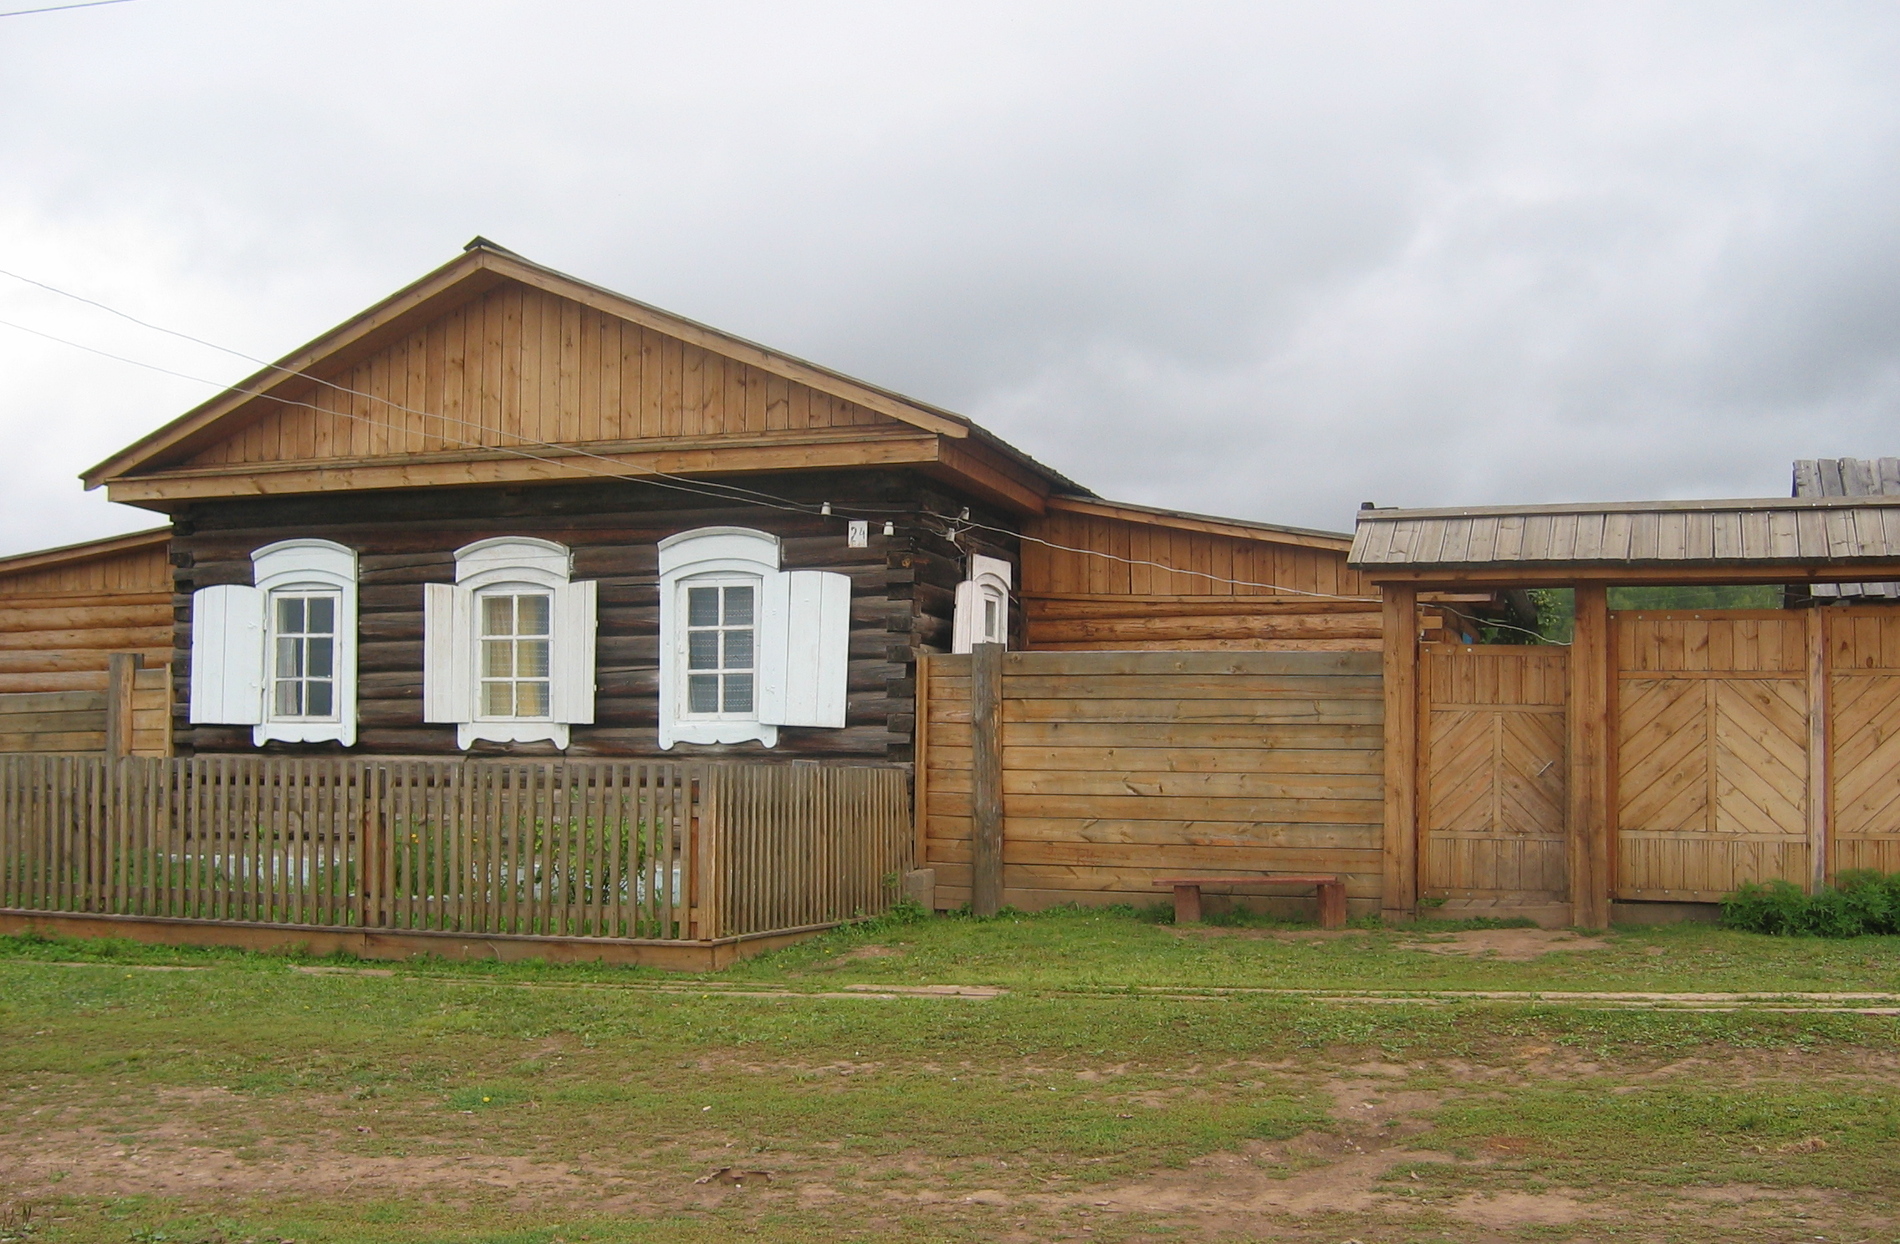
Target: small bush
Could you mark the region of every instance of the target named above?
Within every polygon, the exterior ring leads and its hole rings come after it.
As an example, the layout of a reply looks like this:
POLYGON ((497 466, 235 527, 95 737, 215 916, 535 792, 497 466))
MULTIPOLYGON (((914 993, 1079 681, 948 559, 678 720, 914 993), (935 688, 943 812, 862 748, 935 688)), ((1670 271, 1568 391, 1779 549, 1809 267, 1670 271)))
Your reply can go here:
POLYGON ((1723 924, 1728 928, 1774 935, 1843 938, 1865 935, 1900 933, 1900 873, 1883 874, 1873 870, 1852 870, 1839 874, 1833 887, 1824 887, 1811 894, 1785 880, 1746 884, 1722 900, 1723 924))

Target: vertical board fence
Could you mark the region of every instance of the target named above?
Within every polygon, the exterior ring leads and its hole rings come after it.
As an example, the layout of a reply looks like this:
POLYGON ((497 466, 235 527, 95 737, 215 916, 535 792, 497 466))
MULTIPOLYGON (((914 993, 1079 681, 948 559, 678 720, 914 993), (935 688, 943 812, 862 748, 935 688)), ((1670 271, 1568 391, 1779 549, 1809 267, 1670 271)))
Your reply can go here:
POLYGON ((890 768, 715 765, 633 762, 513 762, 215 756, 178 760, 81 756, 0 755, 0 908, 17 912, 80 913, 222 922, 491 935, 705 941, 829 924, 889 909, 910 860, 908 774, 890 768))

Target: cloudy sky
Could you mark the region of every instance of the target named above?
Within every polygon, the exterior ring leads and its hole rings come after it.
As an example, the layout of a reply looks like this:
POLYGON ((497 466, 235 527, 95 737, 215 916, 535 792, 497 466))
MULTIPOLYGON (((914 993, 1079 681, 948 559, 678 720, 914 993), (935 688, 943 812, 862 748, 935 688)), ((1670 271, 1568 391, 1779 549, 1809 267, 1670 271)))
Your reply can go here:
MULTIPOLYGON (((1108 497, 1341 529, 1360 500, 1407 505, 1784 494, 1793 457, 1900 454, 1900 9, 1889 4, 1155 3, 598 3, 585 0, 136 0, 0 20, 0 266, 252 355, 276 357, 454 255, 477 232, 558 269, 960 411, 1108 497)), ((152 517, 80 492, 75 473, 203 399, 211 390, 28 335, 21 325, 215 382, 236 380, 250 367, 0 276, 0 553, 152 525, 152 517)))

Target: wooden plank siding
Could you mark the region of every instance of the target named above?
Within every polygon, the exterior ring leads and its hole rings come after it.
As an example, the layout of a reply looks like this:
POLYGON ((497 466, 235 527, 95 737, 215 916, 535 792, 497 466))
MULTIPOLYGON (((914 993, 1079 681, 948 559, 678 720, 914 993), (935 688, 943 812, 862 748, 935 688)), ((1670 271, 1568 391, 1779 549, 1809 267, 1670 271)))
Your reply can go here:
MULTIPOLYGON (((1261 871, 1342 873, 1355 908, 1376 908, 1381 886, 1382 706, 1378 656, 1352 653, 1018 653, 1005 654, 1001 697, 1004 819, 1003 902, 1030 910, 1064 902, 1149 904, 1158 901, 1157 878, 1197 872, 1223 876, 1261 871)), ((939 907, 969 902, 972 849, 970 658, 933 656, 927 660, 929 731, 922 815, 927 865, 936 869, 939 907)))
POLYGON ((1861 868, 1900 872, 1900 613, 1890 607, 1871 606, 1854 608, 1832 607, 1818 611, 1826 622, 1825 644, 1828 687, 1829 804, 1830 874, 1861 868))
MULTIPOLYGON (((949 649, 955 587, 962 577, 965 552, 904 512, 909 507, 951 513, 973 502, 905 472, 771 475, 755 481, 764 491, 813 502, 861 503, 891 512, 898 531, 888 538, 877 525, 865 549, 847 548, 844 518, 733 503, 627 481, 204 501, 182 510, 176 524, 175 724, 178 754, 252 751, 250 727, 194 726, 187 721, 192 591, 213 584, 252 582, 252 550, 291 536, 330 538, 357 551, 359 559, 358 754, 454 755, 456 727, 422 722, 423 585, 454 580, 454 549, 481 538, 528 535, 558 542, 573 551, 575 578, 597 582, 596 721, 573 728, 570 756, 721 755, 777 760, 808 758, 908 763, 914 725, 913 662, 919 653, 949 649), (657 740, 659 644, 658 541, 676 532, 711 526, 747 526, 780 536, 785 567, 839 571, 853 580, 846 726, 842 729, 784 728, 777 747, 682 745, 662 753, 657 740)), ((1006 542, 964 534, 963 543, 1012 562, 1016 553, 1006 542)), ((480 744, 477 748, 529 755, 548 753, 552 744, 480 744)), ((335 745, 272 744, 271 750, 330 752, 335 745)), ((1003 516, 978 508, 981 521, 1002 525, 1003 516)))
POLYGON ((151 666, 170 661, 172 612, 171 579, 167 544, 162 536, 141 546, 92 557, 81 548, 35 558, 38 563, 13 571, 0 562, 0 693, 105 692, 109 654, 116 652, 136 652, 151 666))
POLYGON ((293 398, 307 406, 281 404, 177 465, 197 468, 255 464, 309 463, 541 444, 569 445, 841 431, 861 436, 870 429, 917 432, 886 415, 545 291, 510 283, 460 306, 332 375, 293 398))
POLYGON ((1277 543, 1269 530, 1246 536, 1172 526, 1165 516, 1110 517, 1055 509, 1025 522, 1020 596, 1024 607, 1023 645, 1036 651, 1378 651, 1380 644, 1380 607, 1375 590, 1345 564, 1344 542, 1336 549, 1315 546, 1315 541, 1277 543))

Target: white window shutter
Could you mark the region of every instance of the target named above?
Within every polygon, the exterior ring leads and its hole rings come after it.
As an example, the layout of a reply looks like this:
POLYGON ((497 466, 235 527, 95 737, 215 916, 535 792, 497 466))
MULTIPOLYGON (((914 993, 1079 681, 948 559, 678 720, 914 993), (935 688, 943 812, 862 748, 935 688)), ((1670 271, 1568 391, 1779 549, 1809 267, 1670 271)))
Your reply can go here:
POLYGON ((973 580, 964 580, 957 585, 955 593, 953 623, 952 652, 956 654, 969 654, 981 632, 982 610, 982 595, 980 585, 973 580))
POLYGON ((847 575, 814 571, 789 571, 765 575, 760 626, 759 706, 761 724, 841 728, 845 725, 850 631, 850 579, 847 575))
POLYGON ((425 722, 466 723, 474 719, 474 676, 473 593, 449 584, 425 583, 424 612, 424 718, 425 722))
POLYGON ((201 724, 260 724, 263 720, 266 657, 264 634, 265 593, 257 588, 240 585, 218 585, 197 590, 193 596, 189 721, 201 724))
POLYGON ((551 716, 556 723, 591 724, 595 718, 597 582, 589 580, 569 583, 554 590, 552 618, 553 666, 551 684, 551 716))

